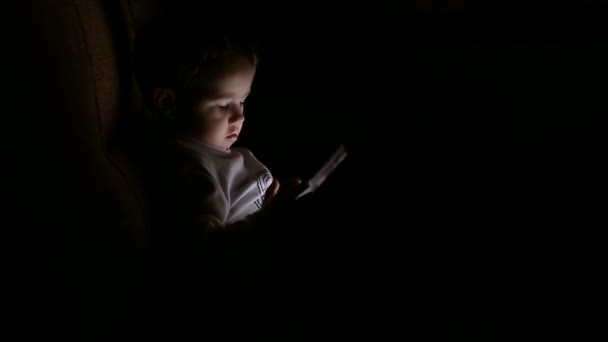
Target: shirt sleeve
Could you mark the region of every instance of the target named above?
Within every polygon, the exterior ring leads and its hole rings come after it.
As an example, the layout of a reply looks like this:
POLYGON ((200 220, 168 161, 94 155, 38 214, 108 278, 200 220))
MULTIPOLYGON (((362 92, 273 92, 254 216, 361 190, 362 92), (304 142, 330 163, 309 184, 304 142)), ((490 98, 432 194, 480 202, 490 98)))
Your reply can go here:
POLYGON ((186 210, 187 219, 192 224, 200 225, 205 231, 217 229, 221 229, 226 219, 229 209, 229 205, 228 200, 222 192, 216 180, 202 167, 185 169, 182 176, 184 196, 184 207, 186 210))
POLYGON ((185 169, 182 177, 183 199, 186 218, 189 224, 197 226, 203 231, 207 233, 219 230, 224 231, 231 231, 247 229, 253 229, 255 223, 259 221, 257 218, 263 214, 259 211, 242 220, 231 223, 226 223, 229 214, 230 204, 217 181, 202 165, 198 167, 185 169))
POLYGON ((194 262, 204 262, 209 270, 219 267, 221 272, 231 269, 236 269, 248 272, 264 261, 259 258, 267 255, 275 241, 272 233, 271 223, 265 212, 260 210, 239 221, 231 223, 225 223, 229 208, 229 204, 218 183, 203 166, 185 169, 181 178, 183 182, 180 186, 183 192, 180 201, 181 210, 177 210, 182 216, 179 223, 179 233, 184 244, 184 248, 189 248, 186 252, 194 262))

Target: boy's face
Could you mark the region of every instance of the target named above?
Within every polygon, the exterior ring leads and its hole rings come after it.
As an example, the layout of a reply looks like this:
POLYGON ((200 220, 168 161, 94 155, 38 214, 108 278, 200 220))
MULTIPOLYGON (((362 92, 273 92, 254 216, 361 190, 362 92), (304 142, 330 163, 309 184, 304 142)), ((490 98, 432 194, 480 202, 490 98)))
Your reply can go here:
POLYGON ((228 149, 235 143, 242 128, 244 120, 244 103, 250 91, 255 74, 256 68, 247 58, 238 58, 219 69, 201 74, 201 94, 195 98, 191 108, 193 121, 192 134, 203 143, 221 148, 228 149))

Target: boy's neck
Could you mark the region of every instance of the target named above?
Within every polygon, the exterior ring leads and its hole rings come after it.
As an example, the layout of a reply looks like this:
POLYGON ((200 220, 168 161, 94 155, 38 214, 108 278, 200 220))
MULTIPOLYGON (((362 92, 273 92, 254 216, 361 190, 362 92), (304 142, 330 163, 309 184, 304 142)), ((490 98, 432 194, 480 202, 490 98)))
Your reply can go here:
POLYGON ((195 137, 189 136, 183 136, 181 137, 177 137, 177 141, 179 142, 197 146, 198 147, 204 148, 208 149, 225 153, 227 153, 231 151, 228 147, 228 149, 215 146, 206 143, 195 137))

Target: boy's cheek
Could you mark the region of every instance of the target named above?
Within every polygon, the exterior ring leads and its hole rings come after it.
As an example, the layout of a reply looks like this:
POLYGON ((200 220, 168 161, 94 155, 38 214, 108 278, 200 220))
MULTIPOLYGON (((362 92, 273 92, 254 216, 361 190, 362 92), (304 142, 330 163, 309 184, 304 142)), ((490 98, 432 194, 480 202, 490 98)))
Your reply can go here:
POLYGON ((220 128, 221 128, 218 122, 211 120, 201 120, 203 121, 199 121, 196 125, 197 132, 199 136, 210 138, 214 138, 216 136, 220 135, 220 128))

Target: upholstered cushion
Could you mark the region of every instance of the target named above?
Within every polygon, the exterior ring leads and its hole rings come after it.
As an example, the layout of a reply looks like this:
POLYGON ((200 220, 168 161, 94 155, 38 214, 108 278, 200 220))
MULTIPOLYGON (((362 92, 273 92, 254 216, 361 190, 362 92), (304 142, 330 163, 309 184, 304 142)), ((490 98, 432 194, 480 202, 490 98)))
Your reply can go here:
POLYGON ((16 171, 9 175, 15 203, 24 210, 22 223, 18 229, 28 230, 27 240, 19 252, 31 256, 32 264, 27 267, 33 280, 20 288, 25 294, 31 289, 35 308, 24 310, 33 315, 42 314, 31 322, 34 326, 42 321, 50 321, 55 330, 79 328, 66 334, 87 334, 97 337, 123 332, 132 322, 137 305, 134 301, 143 290, 140 276, 145 266, 145 207, 142 203, 137 174, 126 150, 119 145, 110 147, 119 122, 133 114, 130 109, 131 94, 128 35, 120 6, 110 7, 113 2, 100 0, 50 1, 28 1, 14 0, 8 5, 15 20, 11 21, 10 45, 5 54, 10 78, 5 81, 11 85, 10 130, 9 138, 12 152, 7 164, 16 171))

